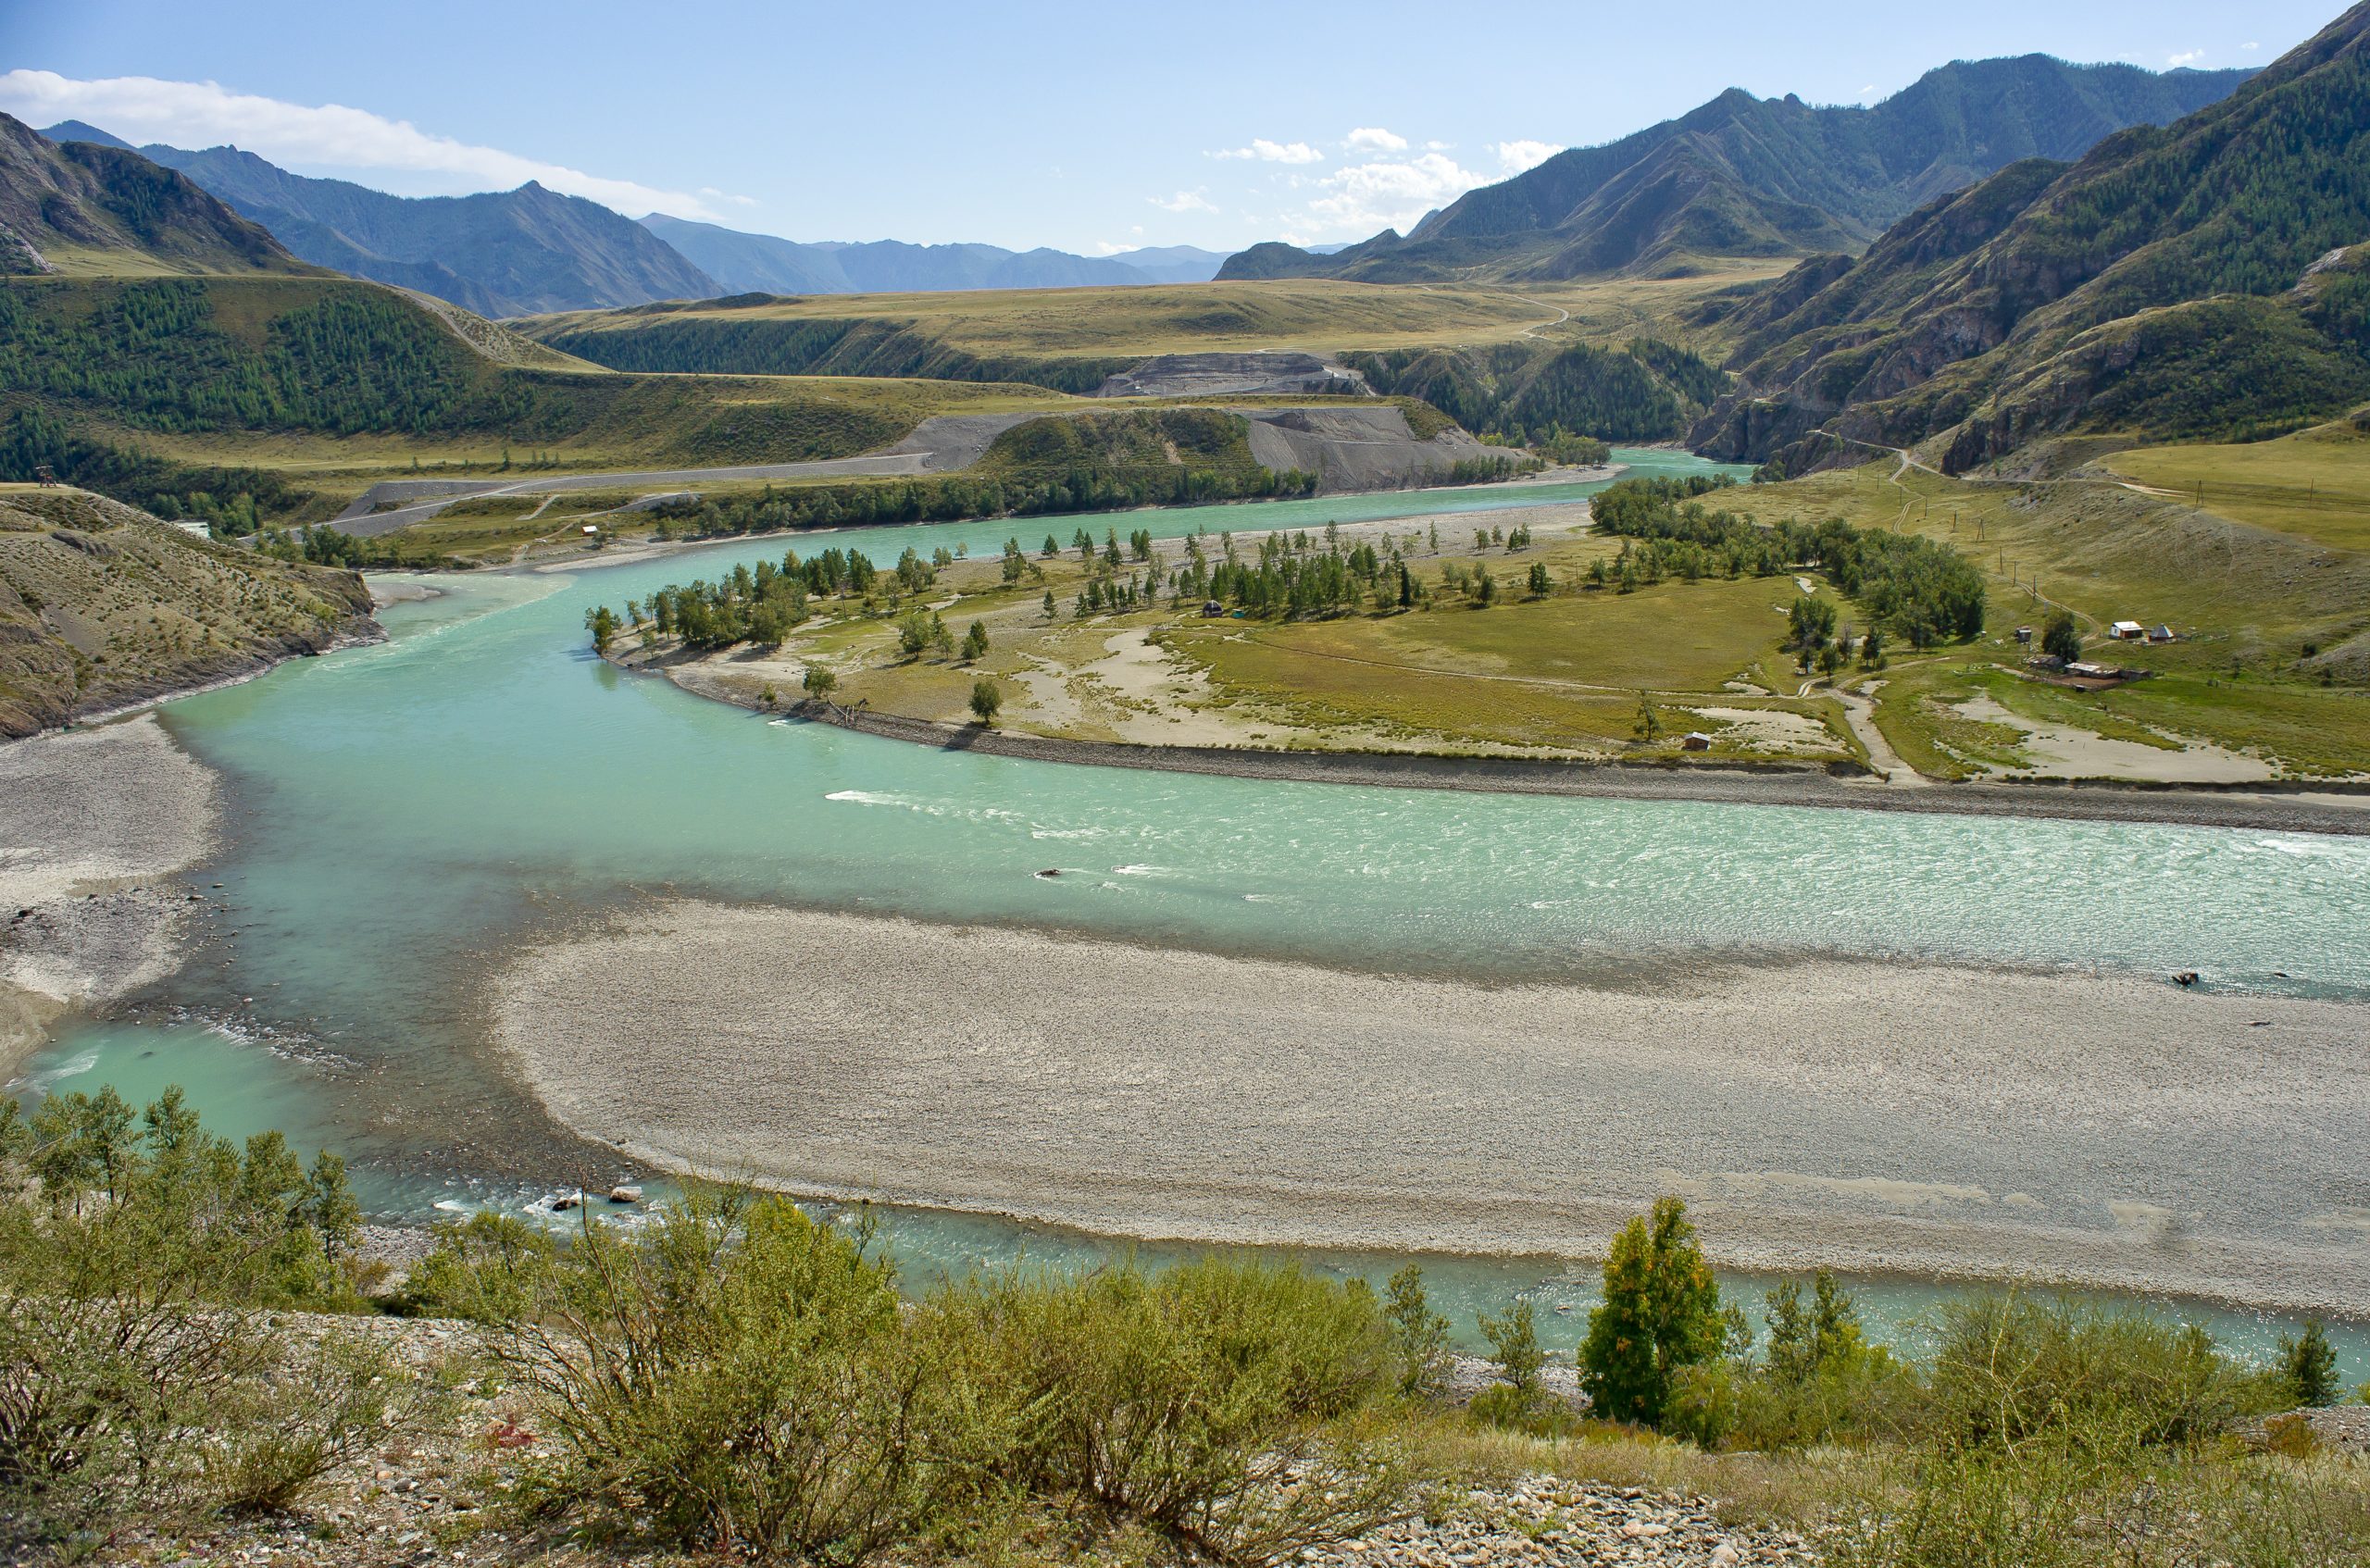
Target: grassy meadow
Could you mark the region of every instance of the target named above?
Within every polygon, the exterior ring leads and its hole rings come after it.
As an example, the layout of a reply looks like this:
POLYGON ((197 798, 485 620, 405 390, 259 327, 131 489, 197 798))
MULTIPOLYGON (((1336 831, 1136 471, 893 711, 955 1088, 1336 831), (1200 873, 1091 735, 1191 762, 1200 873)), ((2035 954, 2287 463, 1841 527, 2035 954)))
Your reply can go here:
MULTIPOLYGON (((2001 736, 1957 712, 1978 691, 2021 718, 2163 747, 2185 737, 2254 754, 2298 775, 2370 772, 2370 696, 2321 658, 2370 628, 2370 556, 2128 488, 2114 478, 2133 460, 2181 469, 2217 463, 2227 448, 2165 447, 2119 454, 2073 479, 2031 484, 1964 482, 1885 462, 1734 492, 1723 502, 1765 522, 1840 516, 1856 524, 1925 533, 1962 548, 1990 577, 1990 622, 1983 639, 1921 656, 1900 653, 1874 691, 1878 726, 1908 762, 1938 778, 1963 778, 2000 761, 2001 736), (2060 606, 2075 615, 2094 658, 2151 672, 2152 678, 2102 693, 2082 693, 2023 678, 2025 652, 2009 636, 2017 625, 2041 626, 2060 606), (2106 628, 2123 619, 2173 627, 2179 640, 2167 644, 2106 642, 2106 628)), ((2351 442, 2296 445, 2276 462, 2307 487, 2351 465, 2351 442)))
POLYGON ((2100 465, 2115 474, 2188 500, 2208 511, 2243 524, 2350 551, 2370 550, 2370 430, 2351 420, 2252 444, 2140 447, 2113 454, 2100 465))

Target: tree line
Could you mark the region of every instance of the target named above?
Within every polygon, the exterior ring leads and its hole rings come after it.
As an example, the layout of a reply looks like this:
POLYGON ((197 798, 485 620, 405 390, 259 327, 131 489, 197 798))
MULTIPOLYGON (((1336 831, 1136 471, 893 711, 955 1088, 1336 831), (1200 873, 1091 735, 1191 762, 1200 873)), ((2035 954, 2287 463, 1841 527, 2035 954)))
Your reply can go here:
POLYGON ((1981 571, 1964 553, 1922 535, 1858 529, 1838 517, 1810 526, 1790 518, 1769 526, 1703 503, 1734 483, 1723 475, 1621 480, 1592 500, 1592 522, 1596 530, 1626 539, 1618 558, 1591 567, 1591 579, 1628 590, 1674 575, 1691 580, 1703 577, 1777 576, 1799 566, 1820 570, 1866 611, 1872 621, 1920 649, 1979 634, 1985 622, 1986 589, 1981 571))

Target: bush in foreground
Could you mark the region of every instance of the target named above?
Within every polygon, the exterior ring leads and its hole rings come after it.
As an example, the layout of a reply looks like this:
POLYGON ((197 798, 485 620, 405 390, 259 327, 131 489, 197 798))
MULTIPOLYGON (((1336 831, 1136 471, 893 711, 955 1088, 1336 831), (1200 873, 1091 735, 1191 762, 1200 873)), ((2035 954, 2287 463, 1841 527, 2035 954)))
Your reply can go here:
POLYGON ((137 1116, 112 1090, 48 1099, 27 1123, 0 1102, 0 1539, 57 1540, 106 1530, 125 1519, 187 1518, 211 1512, 286 1508, 371 1439, 420 1427, 442 1405, 441 1386, 413 1375, 382 1348, 359 1342, 332 1345, 292 1335, 269 1312, 282 1307, 342 1310, 357 1302, 349 1263, 356 1214, 340 1163, 326 1155, 306 1172, 275 1133, 250 1139, 243 1150, 205 1132, 173 1090, 137 1116))

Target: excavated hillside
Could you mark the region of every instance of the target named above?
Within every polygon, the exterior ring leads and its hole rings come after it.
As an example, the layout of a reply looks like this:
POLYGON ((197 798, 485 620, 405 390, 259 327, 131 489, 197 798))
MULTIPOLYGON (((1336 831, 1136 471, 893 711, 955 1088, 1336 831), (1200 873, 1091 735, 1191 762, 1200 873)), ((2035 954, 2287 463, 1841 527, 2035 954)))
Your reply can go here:
POLYGON ((378 635, 368 591, 356 572, 288 564, 200 538, 118 502, 71 488, 0 487, 0 737, 16 738, 81 717, 259 671, 286 657, 320 653, 342 641, 378 635))

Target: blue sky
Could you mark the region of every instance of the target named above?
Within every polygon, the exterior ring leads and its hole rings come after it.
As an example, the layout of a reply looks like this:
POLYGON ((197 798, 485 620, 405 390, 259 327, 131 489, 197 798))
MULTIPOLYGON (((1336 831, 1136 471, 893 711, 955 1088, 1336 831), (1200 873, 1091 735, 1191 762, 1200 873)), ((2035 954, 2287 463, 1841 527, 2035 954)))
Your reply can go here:
POLYGON ((416 195, 511 187, 530 177, 637 215, 654 208, 799 239, 966 240, 1096 253, 1180 243, 1228 251, 1258 240, 1352 241, 1525 167, 1557 147, 1607 141, 1688 109, 1729 86, 1825 103, 1871 101, 1950 59, 2036 52, 2163 68, 2262 65, 2341 12, 2343 0, 2000 0, 1972 8, 1887 0, 1666 6, 1398 3, 887 5, 409 3, 394 6, 227 0, 0 0, 0 108, 41 125, 77 116, 136 142, 243 145, 285 166, 416 195))

